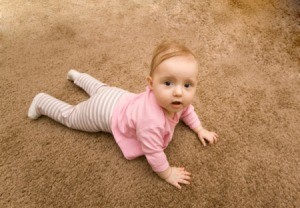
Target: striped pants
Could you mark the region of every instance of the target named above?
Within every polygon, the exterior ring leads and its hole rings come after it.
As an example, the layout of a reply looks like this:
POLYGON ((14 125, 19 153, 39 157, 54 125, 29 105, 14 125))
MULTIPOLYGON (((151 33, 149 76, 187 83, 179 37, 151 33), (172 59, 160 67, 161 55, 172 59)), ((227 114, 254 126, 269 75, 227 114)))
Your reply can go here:
POLYGON ((51 96, 42 92, 37 99, 36 109, 37 113, 48 116, 56 121, 61 123, 71 128, 84 131, 93 132, 103 131, 111 133, 111 119, 114 107, 120 97, 127 91, 114 87, 110 87, 87 74, 83 73, 78 78, 74 80, 74 83, 86 91, 90 95, 89 99, 78 104, 74 106, 70 105, 51 96))

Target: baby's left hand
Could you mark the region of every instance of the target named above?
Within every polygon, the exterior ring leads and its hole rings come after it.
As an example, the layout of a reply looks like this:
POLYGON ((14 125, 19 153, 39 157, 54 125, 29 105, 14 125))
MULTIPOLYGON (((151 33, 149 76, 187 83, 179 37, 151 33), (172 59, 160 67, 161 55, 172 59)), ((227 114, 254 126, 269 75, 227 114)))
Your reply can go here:
POLYGON ((211 132, 205 129, 201 129, 198 133, 198 136, 201 142, 205 147, 206 145, 206 141, 210 144, 216 143, 218 139, 218 135, 214 132, 211 132))

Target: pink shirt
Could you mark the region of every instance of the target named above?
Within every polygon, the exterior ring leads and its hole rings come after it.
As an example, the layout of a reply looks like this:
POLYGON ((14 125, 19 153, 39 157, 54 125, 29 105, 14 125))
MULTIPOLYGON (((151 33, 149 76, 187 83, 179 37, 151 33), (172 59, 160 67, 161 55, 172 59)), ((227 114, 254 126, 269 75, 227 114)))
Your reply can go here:
POLYGON ((166 170, 169 166, 164 150, 168 145, 172 139, 175 127, 181 118, 191 129, 197 128, 200 124, 200 121, 194 110, 194 106, 190 105, 181 111, 175 114, 174 119, 169 119, 157 102, 153 93, 148 86, 145 92, 139 94, 127 93, 121 97, 115 108, 112 117, 112 131, 115 139, 126 159, 130 160, 140 156, 145 155, 154 172, 161 172, 166 170))

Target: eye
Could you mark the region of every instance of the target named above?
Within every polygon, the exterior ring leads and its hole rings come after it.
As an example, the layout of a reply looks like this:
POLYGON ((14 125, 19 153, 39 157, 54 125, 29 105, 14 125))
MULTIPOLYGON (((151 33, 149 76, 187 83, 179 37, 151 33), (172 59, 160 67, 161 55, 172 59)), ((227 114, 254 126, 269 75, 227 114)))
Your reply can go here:
POLYGON ((187 83, 183 85, 185 86, 183 87, 187 88, 191 87, 191 84, 189 83, 187 83))
POLYGON ((171 86, 171 82, 170 81, 166 81, 164 84, 167 86, 171 86))

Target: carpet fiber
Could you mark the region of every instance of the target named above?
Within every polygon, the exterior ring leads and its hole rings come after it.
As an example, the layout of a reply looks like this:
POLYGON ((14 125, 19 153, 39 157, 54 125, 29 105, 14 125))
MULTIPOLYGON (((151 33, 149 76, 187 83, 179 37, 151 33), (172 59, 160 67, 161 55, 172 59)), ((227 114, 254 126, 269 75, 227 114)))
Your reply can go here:
POLYGON ((198 0, 175 1, 133 0, 128 1, 72 0, 60 1, 0 0, 0 65, 1 69, 0 86, 1 91, 0 160, 0 207, 268 207, 300 207, 300 121, 300 71, 299 0, 224 0, 220 1, 198 0), (195 52, 199 59, 200 67, 199 84, 194 106, 205 127, 218 133, 221 139, 216 145, 203 147, 195 134, 182 123, 177 126, 173 139, 166 151, 170 164, 174 166, 183 166, 194 175, 192 183, 179 190, 160 179, 151 169, 144 156, 129 162, 122 155, 112 136, 106 133, 87 133, 69 129, 45 117, 32 121, 27 118, 27 111, 33 97, 39 92, 45 92, 72 104, 85 100, 88 96, 65 77, 70 68, 89 73, 105 83, 138 93, 144 91, 153 49, 160 41, 173 38, 184 43, 195 52))

